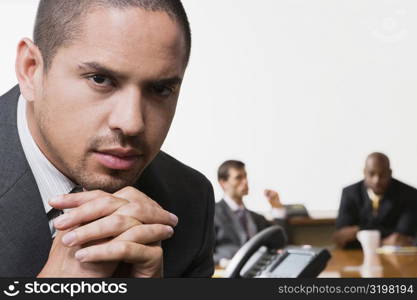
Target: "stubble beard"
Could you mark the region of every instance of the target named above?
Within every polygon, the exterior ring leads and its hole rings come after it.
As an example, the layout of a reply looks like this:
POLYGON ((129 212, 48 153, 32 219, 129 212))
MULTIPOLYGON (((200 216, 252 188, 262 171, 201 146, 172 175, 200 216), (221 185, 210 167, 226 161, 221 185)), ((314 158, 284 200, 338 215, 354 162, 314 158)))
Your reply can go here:
POLYGON ((82 158, 75 159, 75 163, 68 162, 65 157, 50 141, 48 137, 52 135, 49 124, 50 124, 46 111, 42 111, 37 117, 39 132, 43 141, 43 143, 60 167, 54 164, 55 167, 64 175, 74 183, 82 187, 86 190, 101 190, 109 193, 113 193, 127 186, 133 185, 139 178, 145 167, 143 167, 138 170, 127 171, 121 170, 107 170, 101 174, 99 174, 88 170, 88 162, 94 151, 87 151, 82 158))

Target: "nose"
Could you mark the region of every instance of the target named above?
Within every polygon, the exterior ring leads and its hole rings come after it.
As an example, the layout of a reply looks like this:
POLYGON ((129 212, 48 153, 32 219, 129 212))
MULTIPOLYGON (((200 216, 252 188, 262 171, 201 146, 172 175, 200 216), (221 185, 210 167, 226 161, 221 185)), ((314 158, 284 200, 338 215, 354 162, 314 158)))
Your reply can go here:
POLYGON ((248 185, 248 180, 249 179, 245 178, 243 180, 243 184, 246 188, 248 185))
POLYGON ((108 122, 109 126, 111 130, 118 130, 122 132, 124 136, 136 136, 140 134, 144 131, 145 127, 143 107, 143 97, 140 91, 136 88, 131 88, 117 94, 114 100, 114 104, 112 108, 108 122))

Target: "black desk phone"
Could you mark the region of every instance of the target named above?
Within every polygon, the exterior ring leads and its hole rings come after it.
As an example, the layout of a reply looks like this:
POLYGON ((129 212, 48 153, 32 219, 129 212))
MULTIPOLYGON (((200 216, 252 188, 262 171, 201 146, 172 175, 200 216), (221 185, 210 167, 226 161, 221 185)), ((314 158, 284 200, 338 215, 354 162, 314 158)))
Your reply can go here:
POLYGON ((312 247, 306 248, 293 246, 285 247, 287 240, 283 229, 279 226, 272 226, 260 232, 243 245, 231 260, 225 271, 225 278, 312 278, 317 277, 324 268, 331 257, 329 251, 323 248, 318 248, 312 247))

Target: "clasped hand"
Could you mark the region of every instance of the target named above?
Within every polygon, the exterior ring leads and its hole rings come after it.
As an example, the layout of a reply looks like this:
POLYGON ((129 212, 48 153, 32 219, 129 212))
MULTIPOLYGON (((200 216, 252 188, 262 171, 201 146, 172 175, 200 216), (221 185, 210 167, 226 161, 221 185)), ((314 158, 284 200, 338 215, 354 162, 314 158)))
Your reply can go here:
POLYGON ((113 194, 97 190, 59 196, 49 202, 51 206, 57 209, 72 209, 54 220, 54 226, 58 231, 52 246, 47 262, 38 277, 111 277, 121 262, 132 264, 131 273, 127 276, 136 277, 161 277, 163 273, 163 252, 161 246, 161 241, 170 238, 174 233, 173 228, 177 225, 178 219, 175 215, 165 210, 157 203, 138 190, 132 187, 126 187, 113 194))

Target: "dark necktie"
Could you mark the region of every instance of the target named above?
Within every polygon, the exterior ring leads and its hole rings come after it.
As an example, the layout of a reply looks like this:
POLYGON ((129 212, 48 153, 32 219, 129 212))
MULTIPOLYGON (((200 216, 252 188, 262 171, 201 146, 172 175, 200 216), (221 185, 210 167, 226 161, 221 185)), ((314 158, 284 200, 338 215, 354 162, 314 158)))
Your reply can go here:
POLYGON ((245 209, 240 209, 236 212, 238 217, 238 218, 243 230, 244 230, 245 236, 245 240, 246 242, 249 238, 248 223, 246 214, 245 209))
MULTIPOLYGON (((58 209, 52 208, 51 208, 47 214, 48 221, 52 220, 59 216, 59 215, 63 214, 63 211, 58 209)), ((83 191, 83 188, 79 186, 75 186, 70 192, 71 193, 77 193, 83 191)))

